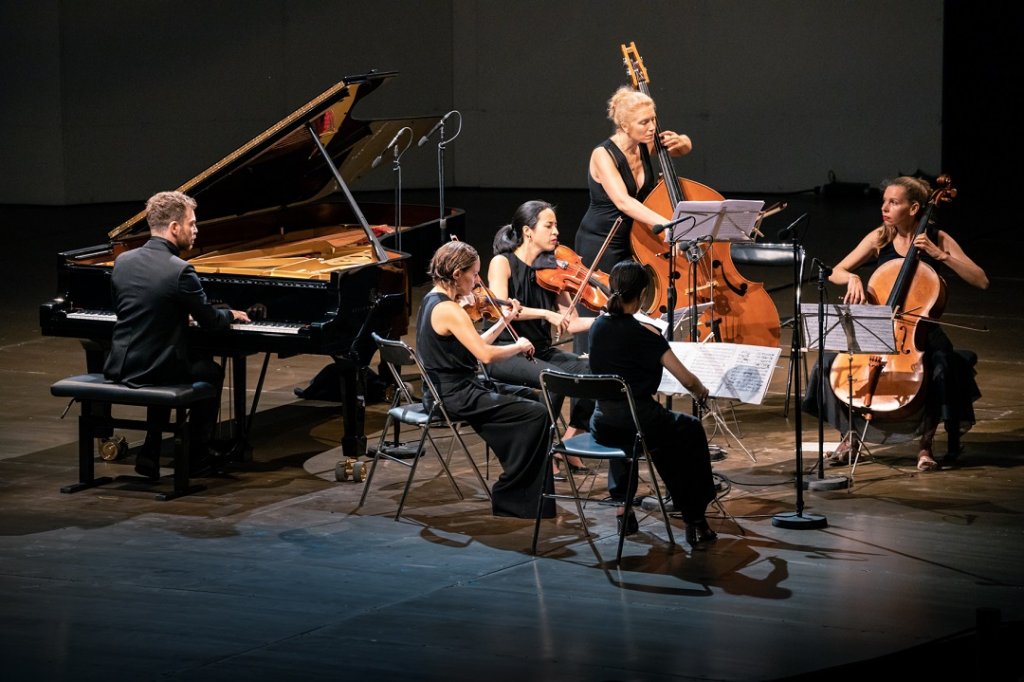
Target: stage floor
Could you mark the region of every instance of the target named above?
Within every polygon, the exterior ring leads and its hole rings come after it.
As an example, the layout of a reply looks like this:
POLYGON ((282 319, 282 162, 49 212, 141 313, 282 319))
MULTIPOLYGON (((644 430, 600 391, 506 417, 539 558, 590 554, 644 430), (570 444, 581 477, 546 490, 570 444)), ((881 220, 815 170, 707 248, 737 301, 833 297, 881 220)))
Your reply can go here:
MULTIPOLYGON (((327 361, 316 357, 272 358, 252 432, 253 458, 203 482, 208 490, 170 502, 156 502, 151 491, 118 484, 68 495, 58 490, 77 479, 75 410, 60 420, 65 403, 47 392, 55 380, 84 370, 76 340, 43 337, 31 326, 36 306, 52 296, 53 255, 70 235, 54 229, 13 266, 28 290, 5 293, 13 316, 0 345, 0 367, 6 389, 0 397, 0 626, 5 679, 403 679, 697 680, 854 679, 912 664, 916 673, 940 679, 1019 679, 1024 666, 1012 650, 1024 615, 1024 463, 1020 344, 1024 318, 1020 274, 998 249, 985 249, 992 287, 983 293, 952 283, 948 321, 988 327, 987 333, 950 330, 955 343, 978 352, 978 424, 965 438, 966 451, 956 468, 918 473, 915 444, 873 445, 856 467, 825 468, 825 479, 848 484, 833 490, 799 490, 798 481, 819 481, 817 420, 803 415, 803 471, 798 475, 794 408, 784 417, 788 340, 761 405, 719 403, 734 438, 707 425, 713 441, 727 452, 713 467, 722 481, 721 512, 711 518, 721 540, 707 552, 691 552, 677 518, 673 548, 656 516, 642 521, 617 567, 614 510, 595 501, 584 510, 593 539, 583 539, 575 509, 563 505, 558 519, 541 525, 541 556, 531 556, 532 521, 494 518, 467 465, 456 456, 454 473, 467 499, 458 501, 433 455, 422 460, 401 520, 393 521, 406 470, 395 462, 381 466, 365 507, 357 507, 364 484, 334 480, 342 428, 339 404, 295 397, 327 361), (795 514, 827 524, 824 528, 786 528, 772 522, 795 514)), ((384 404, 369 405, 366 430, 372 444, 382 429, 384 404)), ((472 435, 471 452, 493 481, 500 469, 472 435)), ((96 461, 98 475, 131 473, 131 461, 96 461)), ((790 273, 767 268, 751 273, 783 288, 790 273)), ((791 289, 775 294, 782 317, 789 317, 791 289)), ((598 501, 604 496, 604 476, 585 480, 598 501)))

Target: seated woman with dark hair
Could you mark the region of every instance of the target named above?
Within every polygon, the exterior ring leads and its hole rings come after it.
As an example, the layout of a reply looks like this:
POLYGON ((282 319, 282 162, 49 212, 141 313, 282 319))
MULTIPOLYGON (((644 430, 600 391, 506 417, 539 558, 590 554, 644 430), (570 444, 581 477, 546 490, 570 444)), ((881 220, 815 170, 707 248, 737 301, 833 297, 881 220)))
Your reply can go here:
MULTIPOLYGON (((490 364, 487 370, 493 379, 540 389, 540 372, 545 369, 574 373, 589 373, 588 360, 552 344, 552 327, 571 333, 589 330, 594 318, 578 316, 567 291, 557 294, 542 287, 537 281, 535 270, 546 265, 554 266, 554 251, 559 244, 557 219, 553 206, 547 202, 534 200, 522 204, 514 214, 511 223, 499 229, 493 241, 493 256, 488 267, 488 283, 495 296, 501 299, 514 299, 523 305, 511 325, 517 334, 530 340, 535 348, 532 358, 516 355, 490 364)), ((574 401, 564 438, 588 429, 594 405, 590 400, 574 401)), ((568 463, 569 472, 583 474, 590 473, 578 458, 570 457, 568 463)), ((511 342, 510 334, 503 334, 496 343, 511 342)), ((563 399, 559 399, 554 408, 560 413, 563 399)))
MULTIPOLYGON (((677 359, 664 337, 639 322, 635 316, 649 279, 643 266, 633 261, 623 261, 614 266, 610 274, 611 293, 606 314, 596 318, 590 330, 590 366, 594 374, 613 374, 621 376, 630 387, 651 458, 686 526, 686 541, 695 549, 704 549, 718 537, 705 518, 706 507, 716 497, 707 438, 700 420, 693 416, 668 410, 654 398, 665 368, 701 403, 708 397, 708 388, 677 359)), ((630 448, 635 431, 628 402, 624 400, 598 401, 591 423, 594 439, 609 446, 630 448)), ((637 481, 625 481, 625 466, 620 462, 612 462, 618 467, 609 469, 609 491, 612 499, 623 503, 619 523, 626 524, 627 533, 637 531, 636 518, 628 506, 634 495, 637 481)))

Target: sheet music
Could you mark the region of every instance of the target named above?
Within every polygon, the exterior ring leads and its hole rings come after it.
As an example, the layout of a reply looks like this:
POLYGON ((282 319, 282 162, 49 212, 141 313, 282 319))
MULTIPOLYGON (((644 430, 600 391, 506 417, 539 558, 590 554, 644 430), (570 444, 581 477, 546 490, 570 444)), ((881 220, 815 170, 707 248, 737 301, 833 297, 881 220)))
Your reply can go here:
MULTIPOLYGON (((781 353, 781 348, 727 343, 709 343, 671 342, 670 346, 675 354, 689 371, 696 375, 708 389, 710 397, 732 399, 751 404, 762 404, 767 389, 781 353)), ((668 394, 689 394, 669 371, 664 369, 658 392, 668 394)))
POLYGON ((673 221, 687 214, 695 219, 676 226, 664 232, 666 241, 677 239, 685 240, 707 235, 711 235, 715 241, 749 241, 760 217, 764 204, 763 200, 748 200, 731 199, 722 201, 681 201, 676 205, 673 215, 673 221))
MULTIPOLYGON (((664 334, 668 326, 668 314, 664 313, 658 318, 653 318, 639 311, 634 313, 634 317, 643 324, 647 324, 656 328, 663 334, 664 334)), ((674 310, 673 325, 673 330, 678 331, 680 327, 684 322, 688 322, 690 318, 691 308, 687 307, 674 310)), ((698 303, 696 307, 696 312, 698 316, 710 307, 714 305, 714 302, 698 303)))

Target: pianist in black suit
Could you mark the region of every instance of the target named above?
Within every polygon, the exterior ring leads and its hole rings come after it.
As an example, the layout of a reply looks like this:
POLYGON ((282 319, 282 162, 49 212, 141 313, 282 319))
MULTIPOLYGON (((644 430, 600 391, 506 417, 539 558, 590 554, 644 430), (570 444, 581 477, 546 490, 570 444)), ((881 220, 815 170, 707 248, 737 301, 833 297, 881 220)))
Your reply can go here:
MULTIPOLYGON (((187 335, 190 317, 203 328, 224 329, 234 321, 249 322, 246 312, 217 308, 209 303, 194 267, 180 257, 181 251, 191 248, 198 233, 195 214, 196 200, 180 192, 162 192, 150 197, 146 206, 151 238, 142 247, 130 250, 117 257, 112 273, 112 291, 117 319, 113 331, 112 346, 104 367, 106 378, 134 387, 206 381, 217 387, 217 398, 196 406, 190 413, 189 426, 193 470, 201 469, 205 463, 209 438, 219 408, 223 369, 209 357, 198 357, 189 352, 187 335)), ((158 477, 161 431, 149 431, 137 460, 136 472, 147 477, 158 477)), ((150 408, 148 420, 161 424, 169 418, 169 408, 150 408)))

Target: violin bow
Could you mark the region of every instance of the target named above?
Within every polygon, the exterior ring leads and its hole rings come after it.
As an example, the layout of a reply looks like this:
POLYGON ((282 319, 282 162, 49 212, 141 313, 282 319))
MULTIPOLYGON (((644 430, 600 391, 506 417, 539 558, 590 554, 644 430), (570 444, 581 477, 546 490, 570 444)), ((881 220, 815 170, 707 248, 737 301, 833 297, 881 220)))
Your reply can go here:
POLYGON ((569 315, 577 306, 581 297, 585 286, 595 271, 597 265, 601 260, 611 240, 616 233, 623 220, 621 214, 612 225, 598 253, 592 262, 586 273, 584 278, 574 297, 572 298, 569 306, 563 314, 556 331, 555 342, 559 341, 563 324, 569 315))

